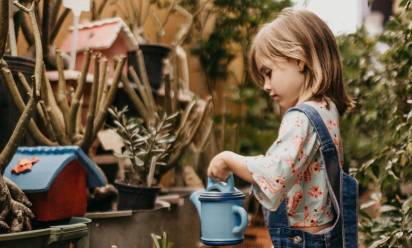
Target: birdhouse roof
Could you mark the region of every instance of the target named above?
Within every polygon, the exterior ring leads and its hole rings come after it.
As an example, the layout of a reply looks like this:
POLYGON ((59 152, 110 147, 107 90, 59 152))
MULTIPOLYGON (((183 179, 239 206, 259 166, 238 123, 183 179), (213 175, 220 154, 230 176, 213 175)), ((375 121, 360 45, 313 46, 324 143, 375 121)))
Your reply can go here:
POLYGON ((4 174, 7 177, 17 184, 24 192, 31 193, 48 191, 54 181, 59 174, 71 161, 77 161, 85 170, 87 174, 87 183, 89 188, 91 188, 105 185, 107 180, 104 174, 101 170, 83 151, 79 146, 61 146, 53 147, 39 146, 37 147, 19 147, 10 162, 5 169, 4 174), (33 165, 31 171, 19 174, 12 173, 12 169, 18 164, 21 159, 31 159, 34 158, 38 158, 38 162, 33 165))
MULTIPOLYGON (((83 23, 79 25, 77 41, 77 52, 84 51, 88 49, 97 50, 103 50, 112 47, 114 43, 120 35, 122 36, 124 41, 126 42, 126 46, 128 51, 136 49, 138 44, 133 34, 129 28, 121 18, 115 17, 92 22, 83 23)), ((71 31, 64 40, 60 49, 65 52, 69 53, 71 50, 72 39, 73 31, 73 27, 71 27, 71 31)))

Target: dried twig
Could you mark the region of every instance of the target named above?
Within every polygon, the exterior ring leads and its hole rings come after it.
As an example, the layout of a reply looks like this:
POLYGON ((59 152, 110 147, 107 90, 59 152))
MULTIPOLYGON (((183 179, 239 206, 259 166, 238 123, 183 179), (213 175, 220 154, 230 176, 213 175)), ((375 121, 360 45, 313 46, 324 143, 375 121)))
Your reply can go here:
POLYGON ((28 123, 31 118, 38 100, 38 96, 35 95, 34 90, 32 95, 24 109, 19 119, 13 132, 6 145, 0 154, 0 171, 2 171, 3 167, 8 164, 12 156, 17 149, 19 143, 25 132, 24 132, 28 123))
MULTIPOLYGON (((25 106, 23 99, 21 96, 14 79, 10 70, 5 68, 2 68, 2 73, 6 83, 6 85, 14 102, 15 102, 17 107, 18 107, 19 111, 24 112, 25 106)), ((56 144, 50 140, 42 134, 42 133, 34 121, 35 120, 29 120, 29 124, 28 124, 34 139, 42 144, 51 145, 56 144)), ((37 102, 36 100, 36 106, 37 104, 38 100, 37 102)))
POLYGON ((143 102, 136 93, 130 84, 130 83, 128 79, 125 75, 122 75, 122 78, 123 88, 125 92, 128 96, 135 108, 143 118, 145 121, 146 122, 150 122, 150 115, 147 111, 147 108, 145 107, 143 102))
MULTIPOLYGON (((52 133, 50 121, 46 118, 46 115, 42 108, 41 109, 40 102, 41 102, 40 100, 36 107, 38 116, 42 122, 44 127, 46 127, 47 131, 51 133, 52 133)), ((19 72, 18 73, 18 77, 25 90, 29 95, 32 90, 32 89, 28 82, 27 82, 26 78, 23 73, 19 72)), ((52 139, 54 139, 53 137, 52 139)))
POLYGON ((101 100, 105 102, 100 106, 103 106, 98 112, 95 119, 94 124, 93 136, 95 136, 97 133, 102 127, 105 119, 107 115, 107 111, 109 107, 112 103, 115 97, 117 92, 118 86, 123 68, 126 61, 125 57, 120 57, 116 66, 114 75, 111 87, 107 94, 106 98, 101 100))
POLYGON ((70 109, 66 93, 67 88, 66 86, 66 82, 64 74, 64 66, 63 59, 61 55, 60 51, 56 51, 56 61, 58 73, 58 77, 57 96, 57 101, 59 108, 60 108, 63 115, 64 122, 66 123, 65 127, 65 131, 67 135, 68 133, 68 128, 67 123, 69 123, 70 119, 70 109))
POLYGON ((56 137, 58 140, 58 136, 61 136, 61 142, 60 144, 64 145, 68 145, 70 142, 68 137, 65 132, 66 128, 66 124, 65 124, 62 112, 59 108, 57 104, 56 98, 54 96, 53 90, 51 86, 50 82, 46 75, 46 68, 43 63, 43 82, 46 93, 42 99, 44 100, 46 107, 47 113, 50 117, 52 121, 52 126, 56 133, 56 137))
POLYGON ((60 30, 62 25, 66 18, 69 14, 70 13, 70 9, 65 8, 63 11, 63 12, 58 18, 53 27, 53 29, 50 36, 50 43, 53 44, 57 35, 60 30))
POLYGON ((8 34, 9 20, 8 15, 9 17, 9 2, 8 0, 6 1, 2 1, 0 4, 0 16, 3 17, 8 17, 6 18, 1 18, 0 21, 0 58, 3 58, 3 56, 5 49, 7 41, 8 34))
POLYGON ((103 93, 105 91, 107 80, 107 74, 108 66, 107 68, 108 63, 107 59, 103 57, 103 58, 100 59, 99 66, 99 73, 100 71, 98 90, 97 97, 96 112, 97 112, 100 106, 100 101, 101 103, 103 98, 104 100, 103 93))
POLYGON ((17 1, 14 1, 14 4, 18 7, 25 12, 29 14, 30 20, 32 24, 36 55, 35 58, 36 63, 35 64, 35 85, 37 86, 36 93, 37 96, 40 96, 40 93, 42 68, 43 64, 38 62, 43 60, 43 53, 42 48, 41 37, 36 17, 35 12, 36 1, 33 1, 31 7, 27 8, 22 5, 17 1))
POLYGON ((94 61, 94 75, 91 93, 89 105, 86 122, 84 135, 80 145, 85 151, 87 150, 91 143, 93 138, 93 130, 94 132, 93 122, 95 118, 96 109, 97 101, 98 89, 100 80, 99 76, 100 76, 100 69, 99 65, 100 61, 100 56, 97 56, 96 58, 91 61, 94 61))
POLYGON ((42 75, 43 79, 42 90, 41 89, 42 95, 42 101, 43 99, 45 104, 46 110, 46 115, 48 115, 51 121, 51 125, 54 131, 55 136, 60 145, 68 145, 70 142, 68 137, 65 131, 65 125, 62 114, 60 110, 57 105, 50 83, 45 73, 45 67, 42 75))
POLYGON ((144 59, 142 51, 139 49, 136 51, 138 60, 140 74, 141 76, 141 80, 143 84, 144 88, 149 99, 147 100, 149 101, 148 103, 149 111, 150 109, 153 113, 157 112, 157 106, 155 103, 153 95, 151 89, 150 83, 148 77, 147 71, 146 71, 144 59))
POLYGON ((75 137, 76 123, 77 112, 79 108, 80 100, 81 97, 84 91, 86 80, 91 58, 91 52, 90 50, 86 50, 84 54, 84 60, 82 69, 81 74, 77 82, 77 86, 73 97, 71 102, 70 115, 70 120, 68 124, 68 135, 73 138, 75 137))

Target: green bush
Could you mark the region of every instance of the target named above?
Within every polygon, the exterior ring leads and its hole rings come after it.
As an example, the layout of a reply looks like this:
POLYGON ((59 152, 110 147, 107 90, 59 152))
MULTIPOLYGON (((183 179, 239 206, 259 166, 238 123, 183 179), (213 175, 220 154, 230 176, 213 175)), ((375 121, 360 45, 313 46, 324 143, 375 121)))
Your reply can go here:
MULTIPOLYGON (((354 112, 347 114, 342 121, 342 132, 344 136, 346 160, 363 187, 373 187, 381 193, 360 208, 379 202, 380 206, 378 218, 372 218, 361 211, 361 231, 364 237, 365 243, 368 247, 412 247, 412 200, 410 186, 412 171, 412 81, 412 16, 407 10, 390 19, 382 35, 372 38, 367 36, 363 29, 354 34, 343 36, 338 39, 342 55, 344 67, 344 74, 350 90, 357 100, 358 105, 354 112), (387 48, 383 53, 376 52, 379 45, 387 48)), ((411 1, 401 1, 404 6, 408 5, 411 1)))
MULTIPOLYGON (((253 37, 260 25, 272 20, 280 10, 290 5, 291 0, 220 0, 215 2, 212 12, 216 17, 215 28, 208 38, 200 40, 192 51, 199 58, 206 75, 210 90, 214 92, 217 81, 222 82, 234 75, 228 70, 229 64, 233 61, 237 54, 241 53, 246 69, 248 50, 253 37)), ((231 105, 241 109, 241 113, 234 114, 229 110, 223 115, 215 116, 215 123, 219 126, 224 126, 223 148, 246 154, 260 154, 268 148, 275 138, 279 121, 275 119, 270 103, 271 101, 262 90, 254 85, 247 71, 245 73, 238 85, 229 86, 225 89, 231 93, 226 99, 231 105)), ((219 137, 219 132, 215 135, 219 137)))

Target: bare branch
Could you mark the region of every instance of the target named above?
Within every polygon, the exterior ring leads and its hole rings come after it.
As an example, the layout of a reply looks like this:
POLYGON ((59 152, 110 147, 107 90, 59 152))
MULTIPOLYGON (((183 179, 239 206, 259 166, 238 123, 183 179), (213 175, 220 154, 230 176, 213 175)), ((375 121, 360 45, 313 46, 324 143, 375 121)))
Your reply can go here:
POLYGON ((9 2, 8 0, 6 1, 2 1, 0 4, 0 16, 3 17, 0 21, 0 59, 4 58, 3 57, 7 41, 9 24, 9 17, 8 19, 9 13, 9 2))
POLYGON ((155 112, 157 112, 157 107, 154 100, 151 88, 150 81, 149 82, 147 71, 146 71, 144 59, 142 51, 139 49, 135 52, 137 52, 137 56, 138 60, 139 68, 140 73, 143 84, 150 101, 148 106, 150 110, 154 113, 155 112))
POLYGON ((103 97, 103 93, 105 89, 107 80, 107 66, 108 62, 106 58, 104 57, 100 59, 99 64, 99 70, 100 74, 99 81, 97 97, 96 111, 97 113, 98 109, 101 105, 102 100, 104 99, 103 97))
POLYGON ((54 25, 55 24, 57 20, 57 16, 59 12, 62 5, 62 0, 54 0, 56 1, 52 1, 52 9, 50 19, 50 23, 54 25))
MULTIPOLYGON (((129 72, 133 79, 137 88, 137 90, 139 93, 140 98, 142 99, 143 106, 142 110, 144 108, 143 112, 145 112, 148 114, 147 117, 148 123, 154 124, 155 120, 155 112, 152 111, 151 105, 154 104, 151 100, 151 99, 147 92, 148 92, 145 88, 138 76, 133 67, 129 67, 129 72)), ((150 90, 150 94, 152 94, 151 92, 150 90)))
POLYGON ((55 131, 52 126, 50 116, 49 117, 47 110, 46 112, 46 107, 44 103, 45 102, 41 100, 37 105, 37 107, 38 113, 44 116, 45 122, 46 122, 45 125, 47 132, 53 141, 56 141, 56 138, 55 131))
POLYGON ((56 51, 56 61, 58 73, 58 77, 57 98, 57 102, 62 112, 64 120, 66 134, 68 134, 68 127, 70 119, 70 109, 66 93, 67 88, 66 86, 66 82, 64 74, 64 66, 60 51, 56 51))
MULTIPOLYGON (((54 139, 52 127, 51 126, 49 118, 47 118, 45 113, 40 104, 42 102, 40 101, 39 101, 36 106, 37 112, 39 117, 43 124, 46 128, 49 133, 50 133, 52 137, 50 138, 54 139)), ((19 72, 18 71, 18 76, 21 82, 27 93, 28 95, 33 90, 27 81, 26 78, 23 73, 19 72)), ((40 143, 44 144, 43 142, 39 141, 40 143)), ((41 131, 39 130, 38 130, 39 132, 41 131)))
POLYGON ((58 108, 56 100, 51 86, 48 78, 45 73, 45 68, 43 63, 43 80, 42 89, 43 87, 42 94, 43 92, 42 99, 44 100, 46 108, 46 113, 49 115, 53 129, 55 132, 56 138, 60 145, 66 145, 70 144, 69 139, 65 132, 66 128, 61 110, 58 108))
MULTIPOLYGON (((23 112, 25 107, 24 101, 23 100, 17 87, 11 72, 9 69, 3 68, 1 69, 2 73, 6 83, 6 85, 9 91, 12 98, 19 110, 19 111, 23 112)), ((33 120, 30 120, 29 125, 29 127, 32 133, 34 138, 40 143, 49 145, 53 144, 55 144, 42 134, 40 130, 36 124, 33 120)), ((37 106, 37 102, 36 100, 36 104, 37 106)))
POLYGON ((40 96, 41 79, 43 55, 42 46, 40 33, 37 21, 35 12, 37 1, 33 1, 31 7, 28 9, 22 5, 16 0, 14 3, 15 5, 27 13, 28 13, 31 21, 33 33, 36 52, 35 61, 36 61, 35 68, 35 74, 36 96, 40 96))
POLYGON ((20 24, 22 31, 23 35, 29 46, 30 47, 32 47, 34 44, 34 36, 32 31, 30 28, 30 17, 24 16, 23 15, 22 22, 23 22, 21 26, 20 24))
POLYGON ((43 0, 42 22, 41 25, 42 33, 41 31, 42 37, 43 57, 44 58, 46 58, 48 55, 48 51, 49 51, 48 47, 49 41, 49 24, 50 18, 49 20, 50 12, 50 4, 49 0, 43 0))
POLYGON ((8 164, 16 150, 25 132, 26 127, 28 123, 31 118, 34 111, 34 107, 36 104, 37 98, 35 97, 31 97, 27 105, 22 113, 10 138, 3 150, 0 154, 0 171, 2 170, 4 166, 8 164))
POLYGON ((91 144, 92 143, 94 128, 93 126, 95 117, 97 101, 98 90, 100 78, 100 65, 99 67, 100 59, 100 55, 98 55, 94 60, 92 59, 94 63, 94 75, 89 105, 86 122, 85 130, 83 138, 80 144, 80 147, 82 147, 84 151, 87 151, 91 144))
POLYGON ((33 11, 34 7, 36 3, 36 1, 33 1, 31 6, 32 7, 28 8, 18 2, 18 0, 16 0, 12 3, 16 6, 23 11, 27 13, 31 13, 29 12, 33 11))
POLYGON ((63 23, 69 14, 70 13, 70 9, 65 8, 63 12, 58 18, 56 24, 55 24, 50 36, 50 43, 53 44, 57 35, 60 30, 63 23))
MULTIPOLYGON (((8 164, 16 150, 25 132, 27 124, 28 124, 33 114, 38 100, 38 96, 35 90, 32 91, 31 96, 27 105, 25 106, 14 130, 6 145, 0 154, 0 173, 4 166, 8 164)), ((10 91, 14 87, 12 86, 13 82, 9 78, 5 79, 10 91)), ((8 75, 12 77, 10 70, 2 68, 3 75, 8 75)), ((15 89, 18 94, 14 94, 15 98, 16 97, 20 96, 20 100, 23 101, 21 97, 15 84, 14 85, 15 89)), ((34 89, 37 87, 33 87, 34 89)))
POLYGON ((87 75, 90 63, 91 57, 91 52, 92 51, 88 50, 84 52, 84 61, 81 73, 77 82, 77 86, 73 97, 71 103, 70 115, 70 119, 68 127, 68 133, 69 137, 74 138, 74 136, 76 128, 76 120, 77 112, 79 108, 80 99, 84 91, 87 75))
POLYGON ((96 119, 94 123, 94 128, 93 135, 94 137, 97 133, 102 127, 104 123, 105 118, 106 118, 109 106, 111 105, 115 98, 120 80, 121 74, 126 60, 124 56, 122 56, 116 66, 114 75, 111 87, 105 100, 105 102, 103 106, 99 111, 96 117, 96 119))
POLYGON ((126 93, 131 101, 134 107, 148 124, 151 120, 150 119, 150 115, 147 111, 147 110, 142 101, 131 86, 129 81, 125 75, 122 75, 122 78, 123 88, 126 93))

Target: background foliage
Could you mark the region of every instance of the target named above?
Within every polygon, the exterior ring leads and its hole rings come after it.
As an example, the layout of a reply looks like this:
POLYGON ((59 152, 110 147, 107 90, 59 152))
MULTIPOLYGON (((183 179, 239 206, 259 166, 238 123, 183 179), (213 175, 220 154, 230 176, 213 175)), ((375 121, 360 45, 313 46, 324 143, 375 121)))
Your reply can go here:
MULTIPOLYGON (((229 77, 233 77, 233 73, 228 68, 238 53, 242 57, 245 68, 247 68, 248 49, 255 33, 261 25, 273 19, 280 10, 290 5, 290 0, 223 0, 214 2, 212 13, 216 17, 214 30, 209 37, 199 40, 192 52, 198 56, 205 71, 210 91, 215 90, 216 83, 224 83, 229 77)), ((254 85, 246 69, 244 74, 237 85, 226 86, 226 91, 230 91, 226 100, 241 112, 237 114, 230 110, 222 115, 215 115, 215 123, 220 124, 224 121, 225 131, 229 139, 224 139, 224 148, 247 154, 256 154, 264 152, 274 140, 279 122, 274 116, 271 101, 262 90, 254 85), (228 140, 235 136, 235 140, 228 140)))
MULTIPOLYGON (((343 36, 338 38, 344 66, 344 75, 350 90, 357 101, 357 107, 354 112, 346 115, 342 121, 342 133, 344 134, 346 163, 350 166, 361 184, 361 192, 369 188, 375 191, 371 198, 360 207, 364 209, 377 203, 379 207, 377 215, 372 217, 362 211, 361 226, 365 244, 369 247, 412 247, 412 229, 411 192, 412 132, 412 72, 411 68, 412 64, 412 23, 411 14, 406 10, 393 17, 387 24, 384 32, 376 37, 369 37, 363 29, 354 34, 343 36)), ((402 1, 403 6, 408 6, 409 1, 402 1)))

